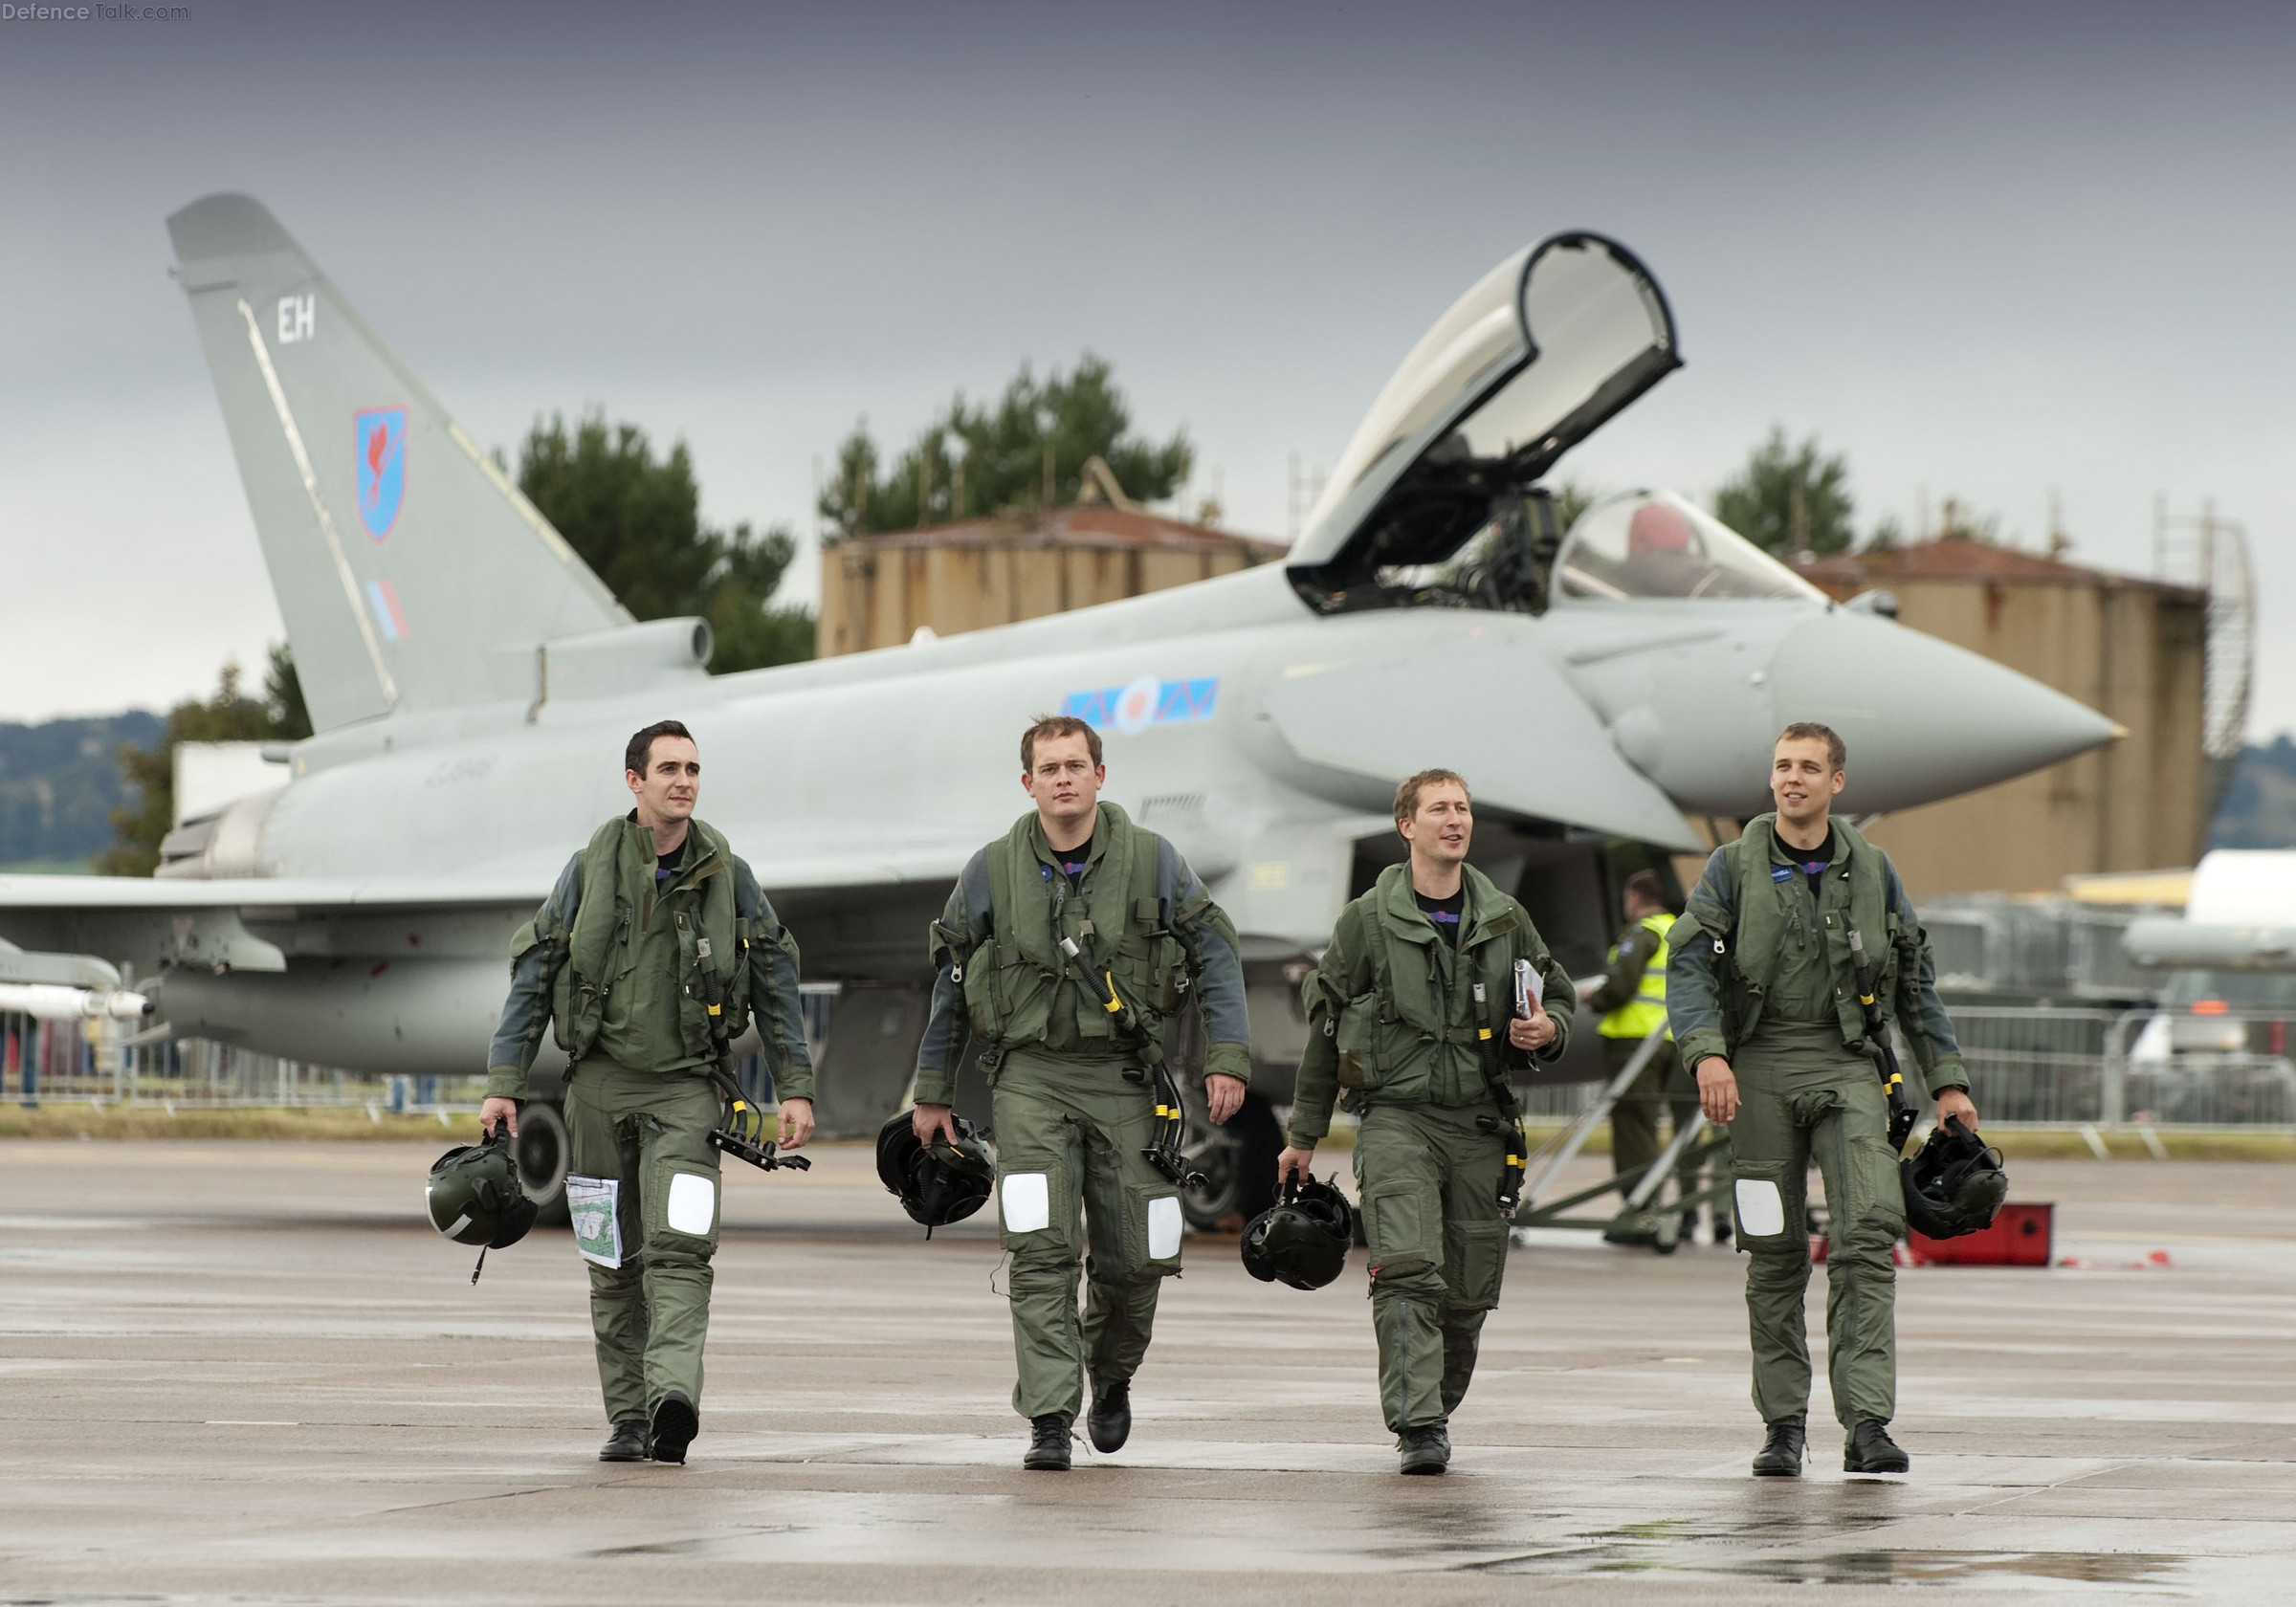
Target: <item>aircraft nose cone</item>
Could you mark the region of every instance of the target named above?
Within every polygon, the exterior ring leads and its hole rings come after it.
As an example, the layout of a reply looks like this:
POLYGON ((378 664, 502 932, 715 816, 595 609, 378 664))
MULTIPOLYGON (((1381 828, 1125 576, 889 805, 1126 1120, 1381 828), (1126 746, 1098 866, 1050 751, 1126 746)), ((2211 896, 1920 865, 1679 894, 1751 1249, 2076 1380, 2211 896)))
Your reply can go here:
POLYGON ((1936 638, 1876 618, 1834 609, 1796 628, 1783 639, 1768 669, 1769 689, 1779 725, 1810 719, 1831 726, 1847 744, 1847 784, 1837 805, 1847 814, 1903 809, 1986 786, 2055 763, 2116 738, 2122 729, 2091 709, 2017 671, 1936 638))

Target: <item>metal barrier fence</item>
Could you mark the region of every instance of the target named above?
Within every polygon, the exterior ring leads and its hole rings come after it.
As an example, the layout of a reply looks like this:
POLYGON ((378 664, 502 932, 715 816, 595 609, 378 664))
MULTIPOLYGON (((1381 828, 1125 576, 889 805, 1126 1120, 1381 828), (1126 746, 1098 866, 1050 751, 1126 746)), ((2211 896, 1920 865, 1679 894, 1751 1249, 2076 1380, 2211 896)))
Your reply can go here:
MULTIPOLYGON (((2109 1076, 2107 1052, 2117 1012, 2095 1009, 1980 1007, 1950 1011, 1969 1073, 1971 1096, 1985 1125, 2072 1126, 2106 1123, 2106 1090, 2109 1076)), ((1919 1084, 1918 1070, 1910 1052, 1901 1042, 1898 1052, 1910 1081, 1919 1084)))
MULTIPOLYGON (((412 1075, 360 1072, 276 1057, 210 1041, 191 1039, 137 1044, 102 1038, 109 1024, 42 1020, 0 1012, 0 1101, 121 1104, 190 1109, 342 1107, 417 1113, 475 1112, 484 1094, 485 1071, 457 1075, 412 1075)), ((760 1055, 737 1061, 736 1076, 749 1096, 762 1105, 772 1102, 772 1081, 760 1055)), ((817 1028, 826 1016, 808 993, 803 1018, 817 1057, 817 1028)))
MULTIPOLYGON (((2136 1009, 1960 1006, 1949 1009, 1970 1076, 1971 1095, 1986 1126, 2296 1130, 2296 1013, 2217 1009, 2164 1008, 2136 1009)), ((1566 1123, 1596 1099, 1601 1084, 1530 1088, 1523 1094, 1524 1114, 1535 1123, 1566 1123)), ((1913 1057, 1901 1042, 1899 1054, 1910 1074, 1913 1057)))
POLYGON ((44 1102, 121 1104, 194 1109, 328 1107, 369 1107, 378 1112, 425 1113, 475 1111, 483 1092, 484 1071, 456 1076, 364 1073, 265 1055, 210 1041, 188 1040, 142 1044, 106 1043, 84 1023, 0 1015, 0 1097, 31 1107, 44 1102))
POLYGON ((1971 1075, 1972 1097, 1988 1125, 2296 1129, 2296 1066, 2289 1060, 2290 1013, 2204 1007, 2198 1010, 2172 1007, 2129 1010, 1964 1007, 1951 1011, 1971 1075))
MULTIPOLYGON (((1987 1126, 2296 1130, 2296 1064, 2290 1058, 2296 1012, 2240 1011, 2204 1004, 2197 1010, 1959 1006, 1950 1010, 1970 1075, 1972 1095, 1987 1126)), ((381 1112, 475 1111, 483 1092, 484 1075, 401 1076, 363 1073, 272 1057, 211 1042, 105 1043, 84 1024, 0 1014, 0 1099, 209 1107, 370 1106, 381 1112)), ((1600 1083, 1533 1087, 1521 1091, 1522 1113, 1534 1123, 1567 1123, 1598 1096, 1600 1083)), ((771 1086, 758 1056, 737 1068, 752 1096, 769 1101, 771 1086)), ((806 999, 808 1038, 824 1025, 833 997, 806 999)))

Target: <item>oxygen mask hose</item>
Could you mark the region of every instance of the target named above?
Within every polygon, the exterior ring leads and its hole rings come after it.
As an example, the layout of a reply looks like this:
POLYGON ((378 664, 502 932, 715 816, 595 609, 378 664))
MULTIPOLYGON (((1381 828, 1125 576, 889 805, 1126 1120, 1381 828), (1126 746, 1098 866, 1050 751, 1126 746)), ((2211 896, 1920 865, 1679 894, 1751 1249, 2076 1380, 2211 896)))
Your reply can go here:
POLYGON ((1519 1120, 1490 1116, 1480 1116, 1475 1119, 1478 1131, 1501 1136, 1505 1145, 1504 1167, 1497 1195, 1497 1202, 1503 1213, 1511 1217, 1518 1207, 1527 1174, 1528 1144, 1519 1120))
MULTIPOLYGON (((1179 1090, 1167 1066, 1161 1060, 1149 1063, 1144 1075, 1138 1068, 1128 1068, 1124 1074, 1128 1080, 1147 1083, 1151 1089, 1158 1126, 1156 1138, 1141 1152, 1175 1185, 1182 1188, 1203 1187, 1208 1179, 1189 1168, 1182 1145, 1185 1133, 1185 1116, 1179 1090)), ((1091 923, 1087 921, 1077 936, 1060 937, 1059 948, 1079 972, 1115 1025, 1117 1037, 1137 1048, 1143 1038, 1139 1016, 1121 995, 1111 970, 1101 966, 1093 951, 1091 923)))
MULTIPOLYGON (((1511 1219, 1518 1207, 1527 1176, 1528 1145, 1520 1118, 1520 1108, 1499 1058, 1494 1029, 1489 1025, 1478 1026, 1477 1049, 1480 1068, 1499 1111, 1499 1116, 1478 1118, 1478 1128, 1502 1134, 1507 1149, 1497 1195, 1497 1205, 1511 1219)), ((1537 1003, 1530 962, 1518 958, 1513 967, 1513 1018, 1529 1020, 1537 1003)), ((1478 1016, 1487 1021, 1487 988, 1477 981, 1471 990, 1478 1016)))
POLYGON ((1919 1111, 1906 1088, 1902 1068, 1894 1051, 1888 1024, 1878 1003, 1878 981, 1875 969, 1867 961, 1861 933, 1852 927, 1848 938, 1868 1053, 1883 1083, 1888 1107, 1888 1137, 1891 1150, 1901 1153, 1918 1120, 1919 1111))
POLYGON ((1159 1124, 1155 1140, 1142 1152, 1170 1181, 1182 1189, 1206 1187, 1208 1178, 1190 1168, 1182 1144, 1185 1133, 1184 1112, 1177 1084, 1166 1065, 1159 1061, 1153 1066, 1151 1081, 1155 1099, 1155 1112, 1159 1124))
POLYGON ((810 1160, 805 1156, 781 1155, 774 1140, 767 1138, 753 1138, 748 1132, 731 1126, 715 1129, 708 1136, 710 1146, 765 1171, 787 1169, 805 1171, 810 1169, 810 1160))
POLYGON ((782 1156, 770 1135, 764 1113, 751 1105, 728 1072, 714 1068, 709 1078, 723 1101, 720 1120, 708 1135, 710 1146, 765 1171, 784 1169, 809 1171, 810 1159, 800 1156, 782 1156))
POLYGON ((1138 1033, 1137 1015, 1122 998, 1114 980, 1113 973, 1099 964, 1090 946, 1091 934, 1089 929, 1079 936, 1063 936, 1058 944, 1061 950, 1079 969, 1085 981, 1092 986, 1102 1009, 1111 1017, 1121 1034, 1129 1038, 1138 1033))

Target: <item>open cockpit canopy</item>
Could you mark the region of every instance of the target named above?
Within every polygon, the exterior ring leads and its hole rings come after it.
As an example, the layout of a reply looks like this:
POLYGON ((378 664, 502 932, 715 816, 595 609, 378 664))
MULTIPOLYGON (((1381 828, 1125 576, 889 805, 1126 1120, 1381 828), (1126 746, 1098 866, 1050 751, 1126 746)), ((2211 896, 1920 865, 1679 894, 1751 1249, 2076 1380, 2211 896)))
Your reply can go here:
POLYGON ((1553 565, 1552 595, 1558 600, 1762 599, 1824 602, 1824 594, 1716 518, 1671 492, 1637 491, 1615 495, 1593 503, 1573 524, 1553 565))
POLYGON ((1314 605, 1326 610, 1393 603, 1380 572, 1441 563, 1530 490, 1562 454, 1680 363, 1671 316, 1657 282, 1626 248, 1597 234, 1570 231, 1517 253, 1478 282, 1422 338, 1380 394, 1344 453, 1287 566, 1294 584, 1314 605))

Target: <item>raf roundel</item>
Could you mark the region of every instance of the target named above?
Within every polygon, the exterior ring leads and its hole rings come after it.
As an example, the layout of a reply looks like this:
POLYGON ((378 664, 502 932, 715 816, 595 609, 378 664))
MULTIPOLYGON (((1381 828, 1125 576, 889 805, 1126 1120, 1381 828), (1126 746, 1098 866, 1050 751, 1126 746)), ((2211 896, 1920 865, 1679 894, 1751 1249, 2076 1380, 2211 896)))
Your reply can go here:
POLYGON ((390 534, 404 502, 406 477, 408 410, 404 406, 359 410, 354 417, 355 470, 358 509, 370 537, 379 541, 390 534))
POLYGON ((1137 735, 1155 722, 1159 707, 1160 684, 1155 676, 1145 675, 1137 678, 1122 689, 1115 701, 1114 723, 1117 731, 1128 736, 1137 735))
POLYGON ((1215 676, 1165 681, 1145 674, 1122 686, 1071 692, 1061 701, 1060 714, 1083 719, 1102 731, 1133 737, 1151 727, 1210 720, 1217 711, 1220 678, 1215 676))

